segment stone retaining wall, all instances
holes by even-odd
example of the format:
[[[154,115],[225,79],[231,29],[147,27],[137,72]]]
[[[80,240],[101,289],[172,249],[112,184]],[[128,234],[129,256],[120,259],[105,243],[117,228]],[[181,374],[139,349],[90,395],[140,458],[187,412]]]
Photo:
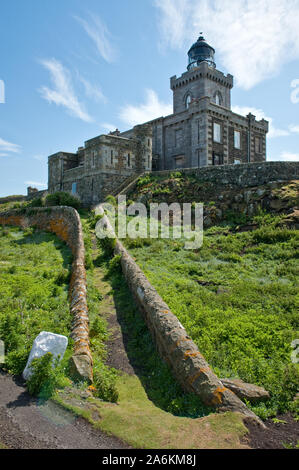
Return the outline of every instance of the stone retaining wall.
[[[115,255],[121,255],[121,264],[123,273],[129,287],[151,333],[157,348],[161,356],[169,365],[175,377],[185,391],[193,393],[199,396],[205,405],[210,406],[220,411],[236,411],[255,419],[264,426],[260,419],[252,412],[246,406],[233,392],[224,386],[220,380],[211,369],[209,365],[177,318],[150,283],[142,271],[121,243],[117,239],[115,249]],[[104,215],[100,222],[107,228],[109,232],[114,233],[108,218]],[[96,214],[103,214],[102,206],[96,206]]]
[[[72,271],[69,289],[69,294],[70,310],[73,318],[71,336],[74,341],[74,352],[71,359],[71,369],[72,375],[80,380],[92,381],[92,367],[93,363],[89,345],[89,324],[87,303],[86,296],[87,291],[86,284],[85,259],[85,253],[82,229],[81,223],[79,215],[75,209],[68,207],[54,207],[52,208],[42,208],[19,210],[0,213],[0,224],[19,226],[23,228],[30,227],[36,227],[41,230],[53,232],[70,247],[73,255]]]
[[[289,181],[293,179],[299,178],[299,162],[261,162],[259,163],[254,163],[214,166],[209,166],[200,168],[180,169],[169,171],[159,171],[152,173],[158,175],[167,175],[172,173],[178,171],[184,174],[193,174],[197,176],[200,181],[209,181],[223,185],[228,184],[236,185],[242,187],[248,187],[262,185],[274,181]]]
[[[275,181],[279,182],[288,181],[299,179],[299,162],[262,162],[260,163],[253,163],[234,165],[208,166],[199,168],[194,168],[146,172],[139,176],[143,176],[147,174],[165,176],[169,176],[175,172],[179,172],[186,175],[195,175],[199,181],[206,182],[210,182],[221,185],[230,185],[243,188],[253,187],[263,185]],[[121,191],[121,194],[129,194],[133,193],[138,181],[138,178]]]

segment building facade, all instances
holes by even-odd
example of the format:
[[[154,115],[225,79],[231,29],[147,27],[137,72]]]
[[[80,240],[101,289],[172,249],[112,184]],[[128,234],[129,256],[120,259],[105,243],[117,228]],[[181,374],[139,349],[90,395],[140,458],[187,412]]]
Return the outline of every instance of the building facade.
[[[144,171],[184,168],[196,168],[215,165],[261,162],[266,160],[266,135],[268,131],[268,123],[265,119],[258,121],[252,113],[245,117],[231,111],[231,90],[233,86],[233,75],[225,75],[217,69],[214,60],[215,50],[200,36],[196,43],[189,49],[187,70],[179,77],[173,76],[170,80],[170,86],[173,93],[173,114],[165,117],[160,117],[122,133],[117,130],[107,135],[101,135],[85,142],[84,147],[80,147],[76,153],[59,152],[49,157],[48,188],[50,193],[57,191],[68,191],[78,196],[83,204],[91,205],[103,200],[106,195],[115,193],[123,184]]]
[[[121,137],[119,131],[99,136],[85,142],[84,147],[80,147],[76,153],[59,152],[48,157],[48,189],[50,193],[58,191],[66,191],[78,196],[84,205],[89,205],[101,202],[107,195],[115,193],[120,186],[137,174],[152,170],[152,131],[151,126],[143,125],[134,127],[130,138]]]
[[[266,120],[257,121],[252,113],[245,117],[231,111],[231,90],[233,86],[233,75],[225,75],[217,69],[214,60],[215,50],[200,36],[196,43],[192,46],[188,53],[189,59],[187,69],[180,77],[173,76],[170,80],[170,86],[173,93],[173,114],[166,117],[160,117],[151,121],[153,132],[153,170],[163,170],[179,168],[188,168],[215,165],[257,162],[266,160],[266,135],[268,131],[268,124]],[[132,130],[120,134],[127,137],[131,135]]]

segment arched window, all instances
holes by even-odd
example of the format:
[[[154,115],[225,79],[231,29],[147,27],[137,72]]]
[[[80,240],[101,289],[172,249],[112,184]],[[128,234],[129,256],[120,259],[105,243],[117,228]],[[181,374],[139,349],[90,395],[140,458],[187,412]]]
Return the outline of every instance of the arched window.
[[[217,91],[214,96],[215,100],[215,104],[219,106],[221,106],[223,102],[221,93],[218,91]]]
[[[186,109],[188,109],[192,100],[191,96],[189,93],[186,98],[185,105],[186,103]]]

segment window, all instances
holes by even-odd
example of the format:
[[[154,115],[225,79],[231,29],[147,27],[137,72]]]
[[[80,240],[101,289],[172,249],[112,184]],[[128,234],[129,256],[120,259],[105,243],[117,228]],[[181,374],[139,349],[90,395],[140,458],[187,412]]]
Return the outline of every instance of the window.
[[[234,164],[241,164],[241,161],[236,159],[234,160]]]
[[[95,158],[97,154],[96,150],[95,152],[94,150],[92,153],[92,167],[95,167]]]
[[[255,152],[258,153],[262,153],[262,142],[260,137],[255,137]]]
[[[150,139],[148,139],[148,147],[150,147]]]
[[[241,147],[241,135],[239,131],[234,131],[234,146],[236,149],[240,149]]]
[[[222,104],[222,96],[220,92],[218,90],[215,94],[215,104],[219,106],[223,105]]]
[[[223,165],[223,155],[215,154],[214,152],[213,157],[213,165],[215,166],[219,165]]]
[[[221,125],[217,123],[214,123],[213,128],[213,138],[214,142],[222,143],[221,142]]]
[[[113,150],[111,150],[111,166],[113,163]]]
[[[76,194],[77,192],[77,182],[73,182],[72,185],[72,194]]]
[[[186,98],[185,105],[186,103],[186,109],[188,109],[192,100],[191,96],[189,93]]]
[[[130,152],[128,155],[128,167],[130,167],[131,159]]]

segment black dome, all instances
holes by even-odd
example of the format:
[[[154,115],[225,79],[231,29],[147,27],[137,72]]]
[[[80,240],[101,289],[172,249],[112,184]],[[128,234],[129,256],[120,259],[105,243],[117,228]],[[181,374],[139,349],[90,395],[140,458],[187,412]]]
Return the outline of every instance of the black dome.
[[[196,42],[192,46],[188,52],[189,61],[187,69],[189,70],[194,67],[198,65],[202,62],[208,62],[210,66],[215,68],[216,66],[214,59],[215,50],[205,40],[203,36],[200,36]]]

